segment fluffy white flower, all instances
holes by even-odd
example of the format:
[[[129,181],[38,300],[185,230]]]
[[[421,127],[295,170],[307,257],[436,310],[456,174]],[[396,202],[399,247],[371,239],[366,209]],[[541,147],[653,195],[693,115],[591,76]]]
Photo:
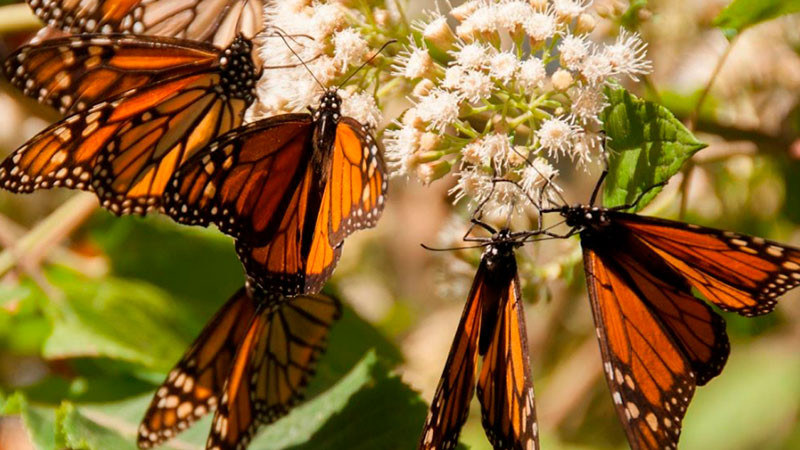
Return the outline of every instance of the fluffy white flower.
[[[568,20],[577,17],[588,7],[592,0],[553,0],[553,8],[556,14],[560,17]]]
[[[540,189],[546,185],[554,186],[551,181],[560,174],[545,158],[537,157],[529,164],[527,164],[521,173],[520,180],[520,185],[526,192],[532,198],[536,199],[540,192]]]
[[[416,107],[418,117],[432,128],[439,131],[443,131],[446,127],[458,118],[460,100],[457,94],[440,89],[433,89],[429,94],[421,98]]]
[[[560,117],[553,117],[542,122],[536,134],[540,148],[547,151],[550,157],[569,154],[572,146],[573,139],[578,131],[577,127]]]
[[[412,41],[411,46],[399,54],[396,64],[392,66],[392,74],[401,76],[411,80],[424,77],[430,72],[433,67],[433,61],[427,49],[423,47],[419,47]]]
[[[374,97],[369,93],[362,91],[350,92],[345,90],[339,92],[342,99],[342,107],[341,111],[343,116],[351,117],[363,124],[368,124],[371,128],[376,129],[382,120],[382,114],[375,101]]]
[[[534,12],[527,17],[524,24],[524,28],[528,36],[535,41],[544,41],[555,35],[557,30],[557,20],[553,14],[549,11],[543,12]]]
[[[334,2],[321,4],[314,4],[312,20],[307,21],[307,32],[317,40],[321,40],[325,38],[346,25],[346,14],[342,7]],[[305,20],[295,16],[292,26],[294,27],[303,26],[299,22]],[[273,3],[280,3],[279,0]]]
[[[404,124],[396,128],[386,130],[384,139],[385,149],[384,153],[390,170],[394,176],[408,175],[413,171],[415,164],[414,155],[419,147],[419,141],[422,133],[413,126]]]
[[[478,43],[471,43],[462,46],[459,48],[451,52],[451,54],[455,59],[455,63],[465,69],[472,70],[478,70],[483,68],[488,63],[490,56],[490,49],[485,45]]]
[[[481,4],[478,8],[473,11],[462,23],[458,28],[465,27],[477,32],[482,33],[492,33],[496,32],[499,18],[498,9],[495,4]]]
[[[359,32],[353,28],[347,28],[341,31],[336,32],[333,38],[334,48],[334,61],[342,68],[346,68],[352,65],[356,65],[361,63],[365,60],[369,47],[367,42]]]
[[[606,97],[599,86],[585,85],[574,88],[570,94],[572,102],[570,115],[583,123],[600,123],[599,115],[608,104]]]
[[[570,70],[576,70],[580,69],[582,61],[589,55],[589,44],[583,37],[569,34],[564,37],[559,45],[560,59],[562,66]]]
[[[477,0],[469,0],[456,7],[455,7],[450,10],[450,14],[455,18],[460,21],[466,20],[469,16],[481,6],[481,3]]]
[[[422,33],[424,38],[432,42],[436,46],[441,49],[448,49],[455,38],[451,29],[447,22],[447,18],[438,14],[432,17],[429,22],[422,27]]]
[[[572,153],[571,151],[570,157],[575,163],[576,161],[578,167],[586,168],[588,164],[592,161],[594,154],[603,152],[602,151],[603,136],[599,134],[590,132],[583,131],[576,134],[573,138]]]
[[[481,202],[491,192],[492,186],[492,179],[489,175],[474,167],[471,167],[460,170],[456,175],[457,179],[456,185],[447,192],[454,197],[454,204],[458,202],[465,197],[469,198],[474,202]]]
[[[461,66],[457,65],[452,65],[445,70],[445,76],[441,82],[441,86],[447,89],[457,90],[461,84],[465,74],[465,70]]]
[[[608,57],[603,53],[594,53],[585,58],[580,68],[580,71],[585,80],[592,85],[599,85],[605,83],[606,80],[615,73],[615,71]]]
[[[507,52],[500,52],[491,57],[489,62],[490,74],[494,78],[503,82],[508,82],[513,79],[518,69],[517,58],[514,54]]]
[[[636,33],[631,33],[622,29],[615,43],[606,47],[604,53],[615,73],[628,76],[633,80],[638,81],[637,75],[649,74],[652,70],[652,65],[650,61],[646,59],[647,44],[641,40],[640,36]]]
[[[534,12],[531,6],[528,2],[517,0],[508,0],[500,3],[497,7],[497,20],[498,24],[510,31],[514,31],[518,28],[524,27],[524,25],[529,16]]]
[[[494,84],[489,76],[479,71],[467,71],[462,74],[459,84],[456,88],[463,98],[472,103],[478,102],[482,99],[487,99],[491,94],[494,87]]]
[[[520,64],[517,78],[520,84],[524,89],[531,90],[536,89],[541,87],[546,79],[546,70],[542,60],[533,56],[532,56]]]

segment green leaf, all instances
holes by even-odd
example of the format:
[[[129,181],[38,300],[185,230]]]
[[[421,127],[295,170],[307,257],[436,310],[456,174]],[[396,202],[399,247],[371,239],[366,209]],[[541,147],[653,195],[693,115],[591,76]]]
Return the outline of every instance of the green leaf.
[[[294,450],[327,448],[374,449],[414,448],[428,409],[420,397],[396,376],[390,375],[385,365],[380,362],[374,352],[370,352],[340,382],[318,397],[294,409],[287,417],[268,428],[254,442],[252,447],[265,450],[290,448]]]
[[[168,294],[146,283],[124,280],[108,277],[101,280],[89,279],[65,270],[54,269],[50,273],[49,280],[65,293],[66,300],[52,303],[53,331],[43,346],[42,356],[46,358],[60,358],[98,357],[124,360],[162,371],[168,370],[180,356],[183,350],[190,343],[190,336],[179,332],[188,326],[175,321],[180,319]]]
[[[679,171],[684,162],[706,145],[695,138],[690,131],[665,108],[657,104],[637,98],[624,89],[607,87],[606,96],[610,104],[603,112],[604,128],[608,136],[609,158],[609,172],[605,184],[603,203],[606,207],[632,204],[643,192],[647,191],[632,211],[639,210],[655,197],[661,189],[652,187],[667,180]]]
[[[56,449],[54,428],[55,418],[54,412],[50,409],[33,406],[29,405],[23,394],[19,393],[15,393],[7,399],[0,410],[3,416],[12,415],[18,415],[30,438],[35,447],[39,450]]]
[[[214,229],[181,226],[161,217],[142,218],[127,216],[118,218],[107,214],[96,217],[99,222],[92,237],[109,257],[114,275],[126,278],[135,278],[147,281],[171,294],[176,305],[187,314],[195,318],[210,317],[244,282],[243,269],[236,256],[232,239]],[[197,328],[191,331],[198,332],[203,322],[197,319]]]
[[[714,25],[722,29],[729,39],[740,33],[745,29],[750,26],[779,17],[783,15],[800,12],[800,0],[733,0],[714,20]]]
[[[65,401],[56,413],[56,442],[59,448],[67,448],[77,450],[93,450],[108,449],[123,450],[127,449],[136,450],[135,440],[121,435],[118,431],[110,427],[103,426],[78,411],[75,406]],[[106,420],[110,426],[116,423],[115,418],[98,415],[96,416]]]

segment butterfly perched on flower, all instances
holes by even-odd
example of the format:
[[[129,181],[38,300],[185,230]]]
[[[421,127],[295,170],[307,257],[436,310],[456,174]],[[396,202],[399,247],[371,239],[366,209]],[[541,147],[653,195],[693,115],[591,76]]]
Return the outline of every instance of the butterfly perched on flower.
[[[26,0],[34,13],[45,23],[65,32],[74,34],[91,33],[121,33],[173,37],[205,42],[223,47],[229,45],[238,33],[252,38],[257,31],[262,29],[264,1],[260,0],[190,0],[186,1],[164,0],[96,0],[92,1],[58,0]]]
[[[252,44],[240,35],[225,49],[191,41],[170,38],[116,34],[112,35],[86,35],[48,40],[19,48],[4,63],[4,72],[13,84],[44,103],[58,108],[68,116],[39,133],[10,155],[0,166],[0,186],[15,193],[61,186],[95,192],[103,205],[116,214],[143,213],[160,207],[162,193],[174,171],[193,154],[220,135],[240,125],[245,111],[255,98],[254,89],[259,76],[250,57]]]
[[[494,449],[530,450],[539,448],[538,433],[522,299],[514,249],[522,244],[531,234],[527,232],[513,233],[506,229],[497,232],[487,225],[483,225],[494,235],[490,238],[474,238],[482,241],[485,248],[476,274],[443,372],[421,435],[418,448],[427,450],[456,448],[461,429],[467,418],[470,404],[475,388],[479,357],[483,357],[483,364],[477,378],[477,395],[481,405],[482,424]]]
[[[166,213],[180,223],[200,225],[216,224],[220,230],[236,238],[236,249],[248,275],[258,284],[286,295],[318,292],[332,273],[339,258],[344,239],[354,231],[374,226],[383,211],[387,186],[387,176],[381,148],[366,125],[341,114],[342,100],[336,89],[326,90],[312,114],[286,114],[266,118],[231,131],[210,144],[180,168],[165,191],[164,202]]]
[[[559,213],[571,229],[565,236],[580,235],[589,296],[596,326],[606,377],[617,413],[632,449],[677,448],[683,417],[696,389],[722,372],[730,349],[724,319],[693,293],[698,291],[704,299],[723,310],[749,317],[772,311],[779,296],[800,284],[800,249],[757,237],[624,212],[633,205],[608,208],[593,206],[604,172],[588,205],[565,206],[542,210],[543,213]]]
[[[149,448],[162,443],[189,427],[192,423],[209,412],[216,410],[206,448],[236,449],[245,447],[260,425],[272,423],[287,413],[292,406],[302,398],[302,391],[314,372],[314,364],[324,351],[330,327],[341,316],[341,304],[335,299],[321,294],[288,298],[262,292],[248,284],[237,292],[215,315],[157,391],[139,428],[138,443],[139,448]]]

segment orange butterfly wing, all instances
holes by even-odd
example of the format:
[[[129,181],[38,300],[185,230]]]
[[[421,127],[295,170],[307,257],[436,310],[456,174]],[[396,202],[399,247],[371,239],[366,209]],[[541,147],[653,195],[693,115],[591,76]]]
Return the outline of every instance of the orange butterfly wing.
[[[129,33],[176,37],[212,43],[221,46],[229,44],[235,35],[240,32],[252,38],[263,26],[263,10],[264,4],[262,0],[193,0],[177,2],[172,0],[99,0],[90,2],[62,0],[26,0],[34,12],[45,23],[70,33]]]
[[[265,306],[251,325],[236,357],[221,400],[212,422],[212,430],[206,445],[208,449],[232,450],[242,448],[251,440],[260,425],[271,423],[286,414],[295,403],[302,399],[302,390],[314,372],[314,364],[324,351],[330,327],[341,315],[341,306],[336,299],[322,295],[296,297]]]
[[[145,36],[105,35],[82,35],[49,40],[35,45],[25,45],[18,49],[7,58],[3,67],[5,75],[15,87],[42,103],[59,109],[61,113],[74,113],[100,101],[106,100],[132,89],[146,85],[164,78],[198,72],[213,67],[219,55],[219,50],[212,46],[166,38],[149,38]]]
[[[244,341],[247,329],[246,325],[252,323],[256,315],[256,303],[248,294],[246,288],[242,288],[219,310],[168,376],[156,393],[139,428],[138,444],[139,448],[148,448],[162,443],[185,429],[204,414],[215,409],[223,392],[224,385],[233,366],[234,357]]]
[[[595,241],[583,237],[584,261],[588,288],[607,380],[617,412],[632,449],[676,448],[684,415],[696,387],[719,373],[727,358],[729,347],[723,320],[700,300],[693,297],[687,284],[644,246],[623,246],[626,252],[610,250]]]
[[[181,170],[166,193],[166,213],[182,223],[204,226],[213,223],[237,239],[237,251],[247,272],[259,285],[275,289],[286,295],[317,292],[332,273],[338,260],[344,238],[357,229],[374,226],[382,210],[387,183],[385,169],[378,146],[363,126],[351,119],[343,118],[338,125],[332,149],[315,149],[313,141],[315,124],[307,114],[288,114],[265,119],[245,126],[216,141]],[[316,155],[328,158],[329,163],[314,164]]]
[[[335,246],[356,230],[374,227],[383,209],[387,187],[386,170],[381,149],[364,125],[346,116],[339,122],[331,158],[331,168],[320,217],[327,219],[328,237],[331,245]],[[317,227],[325,225],[321,223]]]
[[[486,295],[492,295],[485,284],[486,271],[483,262],[477,272],[456,332],[438,387],[431,403],[429,412],[418,445],[419,450],[446,450],[456,448],[461,429],[468,417],[469,406],[474,391],[478,357],[478,345],[480,340],[482,316]]]
[[[768,313],[774,309],[777,297],[800,284],[800,249],[755,237],[655,218],[622,213],[614,213],[612,220],[622,225],[660,256],[674,269],[682,275],[711,302],[726,311],[733,311],[745,316],[752,316]]]
[[[494,448],[522,450],[539,449],[538,428],[534,403],[534,392],[532,383],[523,307],[518,278],[515,272],[511,282],[504,288],[499,298],[498,313],[492,339],[485,354],[482,368],[477,383],[477,395],[481,405],[483,425],[488,437]]]
[[[164,189],[174,172],[184,161],[219,135],[239,125],[246,108],[253,99],[251,88],[255,78],[247,78],[246,88],[238,85],[235,77],[242,81],[249,76],[255,77],[249,58],[249,43],[237,41],[234,45],[241,58],[226,62],[225,67],[214,66],[210,69],[171,78],[128,91],[121,95],[70,116],[46,129],[17,150],[0,165],[0,185],[14,192],[28,192],[39,189],[62,186],[96,192],[102,204],[116,214],[137,213],[143,214],[160,206]]]

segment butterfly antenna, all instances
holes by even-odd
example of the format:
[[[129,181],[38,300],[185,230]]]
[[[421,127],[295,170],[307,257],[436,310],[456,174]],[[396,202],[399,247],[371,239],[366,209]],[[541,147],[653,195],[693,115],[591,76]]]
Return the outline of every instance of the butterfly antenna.
[[[298,55],[292,47],[287,41],[285,35],[282,30],[275,33],[283,40],[287,47],[300,62],[304,66],[311,76],[320,87],[323,91],[326,90],[325,86],[321,83],[307,65],[305,61]]]
[[[590,206],[594,206],[595,202],[601,186],[603,182],[608,174],[609,166],[607,150],[607,136],[605,132],[606,131],[602,131],[602,137],[603,135],[602,144],[603,149],[602,153],[604,168],[593,190],[592,194],[590,198]]]
[[[367,65],[373,61],[379,54],[381,54],[384,49],[391,44],[398,42],[396,39],[391,39],[382,45],[380,49],[376,52],[366,61],[349,75],[345,79],[344,81],[340,83],[337,89],[341,89],[350,79]]]
[[[480,248],[485,247],[489,243],[485,243],[469,246],[456,247],[442,248],[438,248],[429,246],[423,243],[419,244],[425,249],[431,251],[455,251],[460,250]]]

